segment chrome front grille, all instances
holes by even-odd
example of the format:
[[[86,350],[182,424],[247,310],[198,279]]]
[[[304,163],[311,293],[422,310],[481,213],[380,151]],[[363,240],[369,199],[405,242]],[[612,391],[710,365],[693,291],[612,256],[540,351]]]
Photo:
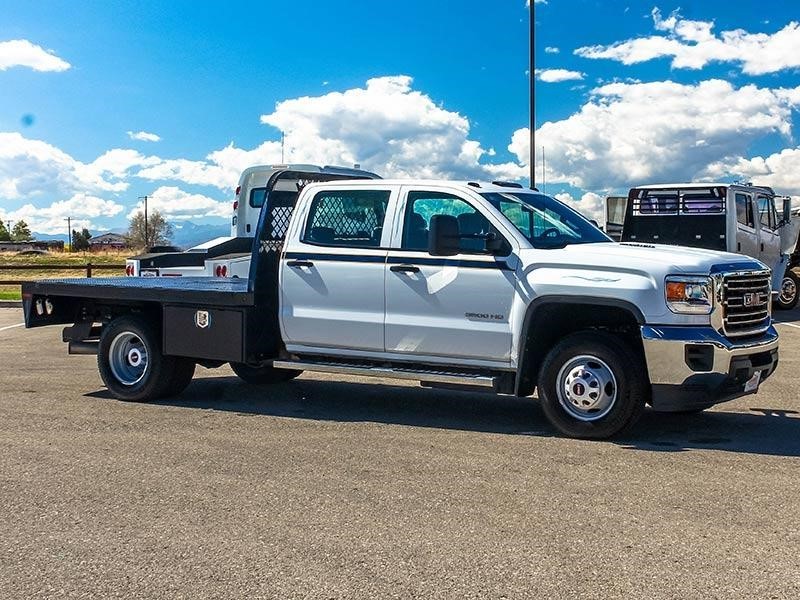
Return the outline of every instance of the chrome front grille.
[[[722,283],[723,326],[725,334],[731,336],[743,336],[756,334],[764,331],[769,327],[771,311],[771,278],[769,272],[756,272],[744,274],[740,273],[724,275]]]

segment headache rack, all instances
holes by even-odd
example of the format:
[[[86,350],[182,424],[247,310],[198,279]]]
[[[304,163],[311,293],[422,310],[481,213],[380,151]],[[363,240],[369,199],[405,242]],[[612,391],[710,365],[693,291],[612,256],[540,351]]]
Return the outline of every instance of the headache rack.
[[[707,188],[640,190],[632,190],[628,199],[631,215],[717,215],[725,213],[726,205],[726,192],[724,188],[711,187]]]
[[[769,271],[764,272],[724,274],[722,282],[723,327],[726,335],[739,337],[758,334],[767,330],[770,324],[771,316],[771,279]]]

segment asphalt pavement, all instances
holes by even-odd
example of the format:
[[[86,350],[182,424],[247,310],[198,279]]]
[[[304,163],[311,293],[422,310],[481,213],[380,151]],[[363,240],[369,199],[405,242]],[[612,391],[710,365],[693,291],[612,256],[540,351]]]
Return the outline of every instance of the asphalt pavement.
[[[535,400],[431,390],[393,381],[308,374],[286,384],[260,388],[241,383],[227,367],[199,372],[184,394],[149,405],[114,401],[102,386],[93,357],[67,355],[58,327],[24,330],[19,309],[0,309],[0,598],[727,598],[800,598],[800,401],[796,377],[800,363],[800,311],[780,314],[781,364],[757,393],[692,417],[647,413],[629,437],[600,443],[559,438],[547,423]]]

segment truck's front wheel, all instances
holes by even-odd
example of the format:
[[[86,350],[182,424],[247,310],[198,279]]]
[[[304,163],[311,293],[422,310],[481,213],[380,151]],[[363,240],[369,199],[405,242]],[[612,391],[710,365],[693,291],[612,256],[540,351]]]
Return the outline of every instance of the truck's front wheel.
[[[538,392],[546,417],[561,432],[571,437],[587,439],[603,439],[614,435],[631,426],[640,416],[644,409],[648,388],[644,363],[624,339],[601,332],[583,332],[570,335],[554,346],[546,356],[539,373]]]
[[[288,381],[295,378],[303,372],[298,370],[276,369],[269,364],[261,365],[253,365],[233,362],[229,364],[236,375],[244,381],[251,384],[274,384]]]
[[[169,392],[172,387],[175,358],[162,355],[160,337],[152,325],[142,318],[130,315],[117,318],[103,328],[98,349],[98,367],[102,380],[115,398],[131,401],[148,401],[157,399]]]
[[[789,310],[795,307],[798,302],[798,293],[800,286],[800,279],[792,270],[787,270],[782,280],[780,292],[775,302],[775,306],[780,309]]]

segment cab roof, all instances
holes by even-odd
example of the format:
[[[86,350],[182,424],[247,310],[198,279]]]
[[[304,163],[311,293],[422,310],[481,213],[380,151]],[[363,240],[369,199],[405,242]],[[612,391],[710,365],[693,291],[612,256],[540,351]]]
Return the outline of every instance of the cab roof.
[[[497,181],[491,182],[459,180],[424,179],[381,179],[379,180],[344,180],[310,184],[311,185],[359,187],[368,187],[378,185],[402,185],[425,186],[446,186],[468,188],[480,192],[495,192],[508,193],[513,192],[542,193],[535,189],[527,188],[518,183]]]

